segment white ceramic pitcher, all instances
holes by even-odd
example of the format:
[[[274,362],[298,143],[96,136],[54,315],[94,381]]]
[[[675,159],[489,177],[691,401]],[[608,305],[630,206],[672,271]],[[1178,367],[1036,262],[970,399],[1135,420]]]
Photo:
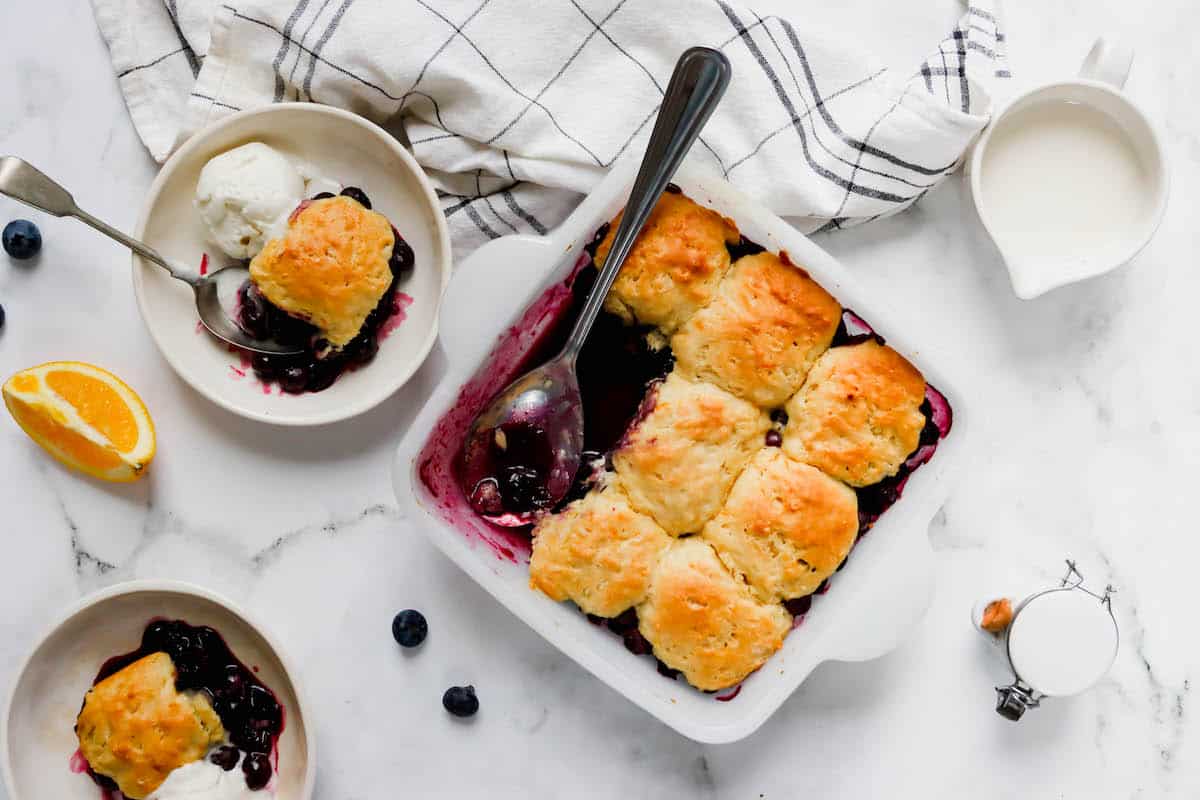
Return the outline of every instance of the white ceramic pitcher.
[[[979,140],[965,170],[980,219],[1000,251],[1009,272],[1013,290],[1021,299],[1030,299],[1061,286],[1105,273],[1130,261],[1151,239],[1164,213],[1169,185],[1165,154],[1160,138],[1146,114],[1122,91],[1132,60],[1132,50],[1100,37],[1087,56],[1076,79],[1040,85],[1018,96],[999,112]],[[1100,147],[1092,135],[1108,125],[1137,163],[1137,200],[1121,190],[1117,175],[1133,161],[1114,162],[1112,152]],[[1044,109],[1066,109],[1075,114],[1090,113],[1100,126],[1054,127],[1054,145],[1037,137],[1051,128],[1029,124]],[[1117,203],[1131,203],[1137,213],[1124,213]],[[985,177],[986,170],[1000,170],[1001,181],[993,174]],[[1021,136],[1021,146],[1014,149],[1015,136]],[[1110,198],[1100,194],[1107,190],[1115,193]],[[1030,222],[1022,229],[1021,216]]]

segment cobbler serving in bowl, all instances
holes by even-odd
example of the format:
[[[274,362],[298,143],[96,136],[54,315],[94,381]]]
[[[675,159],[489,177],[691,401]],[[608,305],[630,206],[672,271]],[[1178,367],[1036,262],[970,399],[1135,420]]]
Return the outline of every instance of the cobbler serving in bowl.
[[[74,728],[80,746],[71,766],[89,775],[109,800],[165,800],[194,796],[239,798],[270,789],[278,761],[278,741],[285,724],[285,710],[274,693],[231,652],[221,635],[208,626],[193,626],[182,620],[154,620],[146,626],[138,649],[110,658],[103,664],[85,697]]]
[[[378,351],[381,339],[411,300],[398,289],[414,268],[414,251],[385,216],[374,210],[365,191],[352,186],[303,197],[304,189],[326,182],[303,177],[304,170],[262,143],[252,142],[216,156],[205,165],[198,180],[196,203],[213,241],[228,256],[249,261],[250,278],[238,290],[235,320],[249,335],[303,348],[301,353],[285,355],[254,354],[249,360],[255,374],[266,385],[276,384],[286,393],[319,392],[329,387],[343,372],[370,364]]]
[[[492,438],[488,473],[468,472],[464,448],[449,458],[433,440],[417,459],[419,476],[434,497],[455,490],[481,518],[529,537],[530,586],[557,601],[571,601],[594,622],[621,636],[628,650],[657,658],[660,672],[710,692],[732,688],[770,659],[845,562],[857,541],[898,498],[913,471],[929,460],[951,427],[951,411],[943,396],[859,316],[842,305],[784,252],[771,252],[740,235],[737,224],[672,188],[660,200],[605,301],[605,310],[588,339],[578,364],[585,418],[585,461],[567,498],[555,505],[540,491],[547,465],[536,431],[506,430]],[[552,287],[531,306],[523,321],[554,318],[514,360],[509,345],[522,339],[521,324],[509,331],[443,421],[469,419],[466,408],[481,406],[511,378],[556,353],[585,300],[613,237],[615,219],[600,229],[564,285]]]

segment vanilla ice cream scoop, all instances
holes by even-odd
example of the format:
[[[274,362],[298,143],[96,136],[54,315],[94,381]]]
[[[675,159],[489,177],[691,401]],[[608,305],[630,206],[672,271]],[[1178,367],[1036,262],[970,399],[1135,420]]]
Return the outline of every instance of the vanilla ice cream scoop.
[[[261,142],[252,142],[221,154],[209,160],[202,169],[196,188],[196,205],[215,242],[225,254],[238,259],[249,259],[256,255],[270,239],[282,234],[288,217],[305,196],[305,180],[292,162],[279,152]]]

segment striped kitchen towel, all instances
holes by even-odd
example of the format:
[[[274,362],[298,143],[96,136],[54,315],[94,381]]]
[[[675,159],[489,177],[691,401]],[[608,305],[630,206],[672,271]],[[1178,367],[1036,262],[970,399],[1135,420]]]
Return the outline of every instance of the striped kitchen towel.
[[[351,109],[405,135],[439,188],[460,258],[486,239],[513,232],[543,232],[559,221],[619,157],[642,149],[676,57],[689,46],[703,44],[722,49],[734,64],[730,90],[692,153],[806,231],[849,226],[902,210],[954,171],[976,133],[987,123],[995,79],[1006,77],[1005,38],[990,0],[973,0],[931,57],[910,74],[896,75],[860,51],[853,36],[822,30],[805,21],[763,15],[723,0],[92,0],[135,126],[153,156],[160,161],[200,127],[232,112],[280,101],[313,101]]]

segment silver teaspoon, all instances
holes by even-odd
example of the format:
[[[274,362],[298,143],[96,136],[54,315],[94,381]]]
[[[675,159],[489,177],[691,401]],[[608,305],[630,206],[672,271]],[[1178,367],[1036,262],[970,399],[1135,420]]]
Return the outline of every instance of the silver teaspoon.
[[[463,477],[474,510],[503,525],[527,524],[532,511],[553,506],[566,495],[579,469],[584,440],[584,416],[576,370],[577,358],[616,276],[657,201],[725,91],[731,75],[731,66],[722,52],[698,46],[685,51],[676,64],[635,182],[603,267],[561,353],[513,382],[474,420],[464,448]],[[501,462],[518,465],[503,487],[496,473]],[[517,492],[519,497],[505,496]]]
[[[247,268],[234,264],[216,269],[203,276],[199,276],[170,262],[148,245],[127,235],[80,209],[69,192],[47,176],[20,158],[6,156],[0,159],[0,192],[17,200],[57,217],[73,217],[129,248],[144,258],[164,268],[173,277],[188,284],[193,290],[199,318],[206,329],[216,337],[232,345],[257,353],[286,355],[302,352],[301,347],[251,337],[227,315],[219,300],[218,282],[243,281],[249,276]]]

